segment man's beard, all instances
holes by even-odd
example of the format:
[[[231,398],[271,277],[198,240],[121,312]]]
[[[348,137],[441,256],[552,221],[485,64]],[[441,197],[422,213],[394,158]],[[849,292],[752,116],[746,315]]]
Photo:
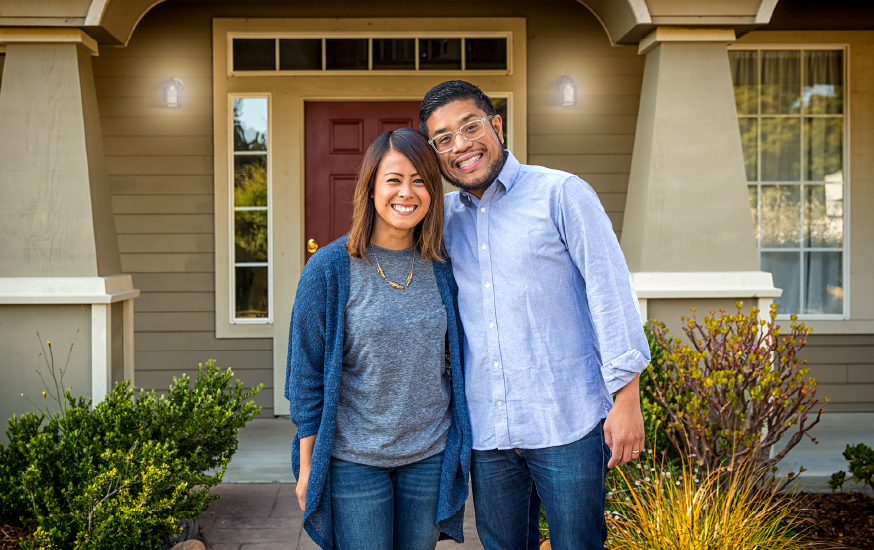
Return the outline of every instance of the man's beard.
[[[444,173],[443,176],[449,183],[467,192],[477,191],[487,189],[497,177],[505,164],[506,158],[506,154],[502,154],[501,160],[492,163],[487,174],[477,181],[471,182],[463,182],[455,179]]]

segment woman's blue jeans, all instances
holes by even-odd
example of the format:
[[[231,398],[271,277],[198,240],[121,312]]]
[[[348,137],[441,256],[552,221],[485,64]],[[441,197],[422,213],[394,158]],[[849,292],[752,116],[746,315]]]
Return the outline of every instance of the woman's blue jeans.
[[[439,531],[436,524],[443,456],[442,452],[434,456],[408,465],[391,468],[364,465],[331,458],[331,494],[335,547],[339,550],[434,550],[438,541]]]
[[[603,550],[607,534],[604,510],[606,491],[605,487],[607,466],[611,453],[604,440],[603,421],[584,437],[567,445],[536,449],[522,449],[473,451],[471,473],[478,536],[486,550],[526,550],[529,533],[529,512],[532,481],[543,504],[549,525],[551,542],[553,550]]]

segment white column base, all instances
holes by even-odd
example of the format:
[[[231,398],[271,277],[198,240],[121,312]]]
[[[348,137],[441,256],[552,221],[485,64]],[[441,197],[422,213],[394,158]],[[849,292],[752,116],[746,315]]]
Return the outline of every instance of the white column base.
[[[103,400],[112,388],[112,303],[123,301],[123,353],[124,379],[134,383],[134,334],[133,301],[141,292],[133,288],[131,275],[117,275],[106,277],[0,277],[0,305],[7,304],[51,305],[64,304],[91,304],[91,397],[94,404]]]
[[[756,307],[761,311],[767,311],[775,298],[782,295],[782,289],[774,287],[772,274],[760,271],[740,271],[736,272],[640,272],[630,274],[638,296],[642,323],[648,320],[647,299],[728,299],[735,298],[748,300],[752,298],[757,300]]]

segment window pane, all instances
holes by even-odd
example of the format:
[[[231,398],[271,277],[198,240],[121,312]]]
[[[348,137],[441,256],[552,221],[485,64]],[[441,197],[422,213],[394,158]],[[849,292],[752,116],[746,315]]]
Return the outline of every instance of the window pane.
[[[805,257],[805,306],[804,313],[815,314],[841,314],[843,310],[842,265],[842,252],[806,252]]]
[[[280,54],[279,65],[280,70],[322,70],[322,39],[279,39],[279,52]]]
[[[757,242],[759,237],[758,232],[758,191],[756,185],[748,186],[749,198],[752,218],[753,226],[755,231]]]
[[[799,313],[800,303],[800,252],[761,252],[761,270],[772,273],[775,287],[783,289],[783,295],[774,299],[778,307],[778,313],[783,314]]]
[[[267,206],[267,155],[235,155],[234,160],[234,207]]]
[[[419,53],[420,57],[419,64],[420,69],[429,70],[461,70],[461,38],[457,39],[419,39]]]
[[[507,38],[465,38],[466,58],[465,68],[469,70],[507,70]]]
[[[730,51],[729,56],[734,86],[734,90],[738,114],[757,114],[757,97],[758,83],[756,77],[757,73],[758,51]]]
[[[276,49],[275,39],[233,39],[233,66],[235,71],[262,70],[276,70]]]
[[[496,111],[496,114],[500,116],[502,120],[502,130],[504,141],[504,147],[507,148],[508,140],[509,121],[508,106],[508,99],[500,97],[492,97],[491,99]]]
[[[843,152],[842,148],[843,136],[843,118],[831,117],[826,118],[820,117],[818,118],[806,118],[804,122],[805,126],[805,138],[806,156],[805,179],[812,181],[832,181],[842,179],[842,172]]]
[[[756,118],[739,118],[739,124],[746,171],[746,176],[748,181],[757,181],[757,151],[758,123]]]
[[[761,118],[761,181],[800,181],[800,151],[801,147],[800,124],[800,118]]]
[[[761,221],[760,232],[761,246],[765,248],[783,248],[800,246],[801,228],[801,207],[800,186],[762,185],[761,190]]]
[[[268,237],[267,232],[267,210],[259,210],[255,211],[235,211],[235,263],[268,262],[267,248]]]
[[[800,51],[762,51],[761,88],[761,114],[783,114],[798,113],[800,109],[801,74]]]
[[[234,151],[267,151],[267,135],[268,115],[267,98],[242,98],[233,100],[234,146]]]
[[[368,39],[326,39],[326,70],[368,70]]]
[[[236,281],[235,297],[236,309],[236,318],[268,318],[268,269],[265,265],[255,267],[235,267]]]
[[[805,71],[805,79],[803,97],[805,112],[813,114],[843,114],[843,52],[839,50],[832,51],[804,51]]]
[[[843,183],[832,183],[823,185],[805,185],[805,200],[806,204],[805,219],[805,246],[817,248],[840,248],[843,244]]]
[[[411,38],[405,38],[403,39],[373,39],[373,59],[372,68],[376,70],[415,70],[415,39]]]

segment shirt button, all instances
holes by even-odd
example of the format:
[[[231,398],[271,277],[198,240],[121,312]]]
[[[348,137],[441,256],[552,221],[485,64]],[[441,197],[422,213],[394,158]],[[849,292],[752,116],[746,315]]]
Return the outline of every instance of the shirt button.
[[[483,249],[481,250],[486,250],[486,244],[482,244],[481,248]]]
[[[502,401],[498,401],[497,404],[497,405],[499,408],[502,407],[503,404]]]
[[[499,362],[495,361],[493,364],[494,368],[499,368]]]
[[[481,212],[485,212],[487,210],[485,209],[487,208],[483,207],[481,208]]]
[[[490,328],[494,329],[495,327],[495,323],[490,323]]]
[[[488,288],[492,287],[491,286],[490,282],[486,282],[488,283],[485,283],[485,287]]]

